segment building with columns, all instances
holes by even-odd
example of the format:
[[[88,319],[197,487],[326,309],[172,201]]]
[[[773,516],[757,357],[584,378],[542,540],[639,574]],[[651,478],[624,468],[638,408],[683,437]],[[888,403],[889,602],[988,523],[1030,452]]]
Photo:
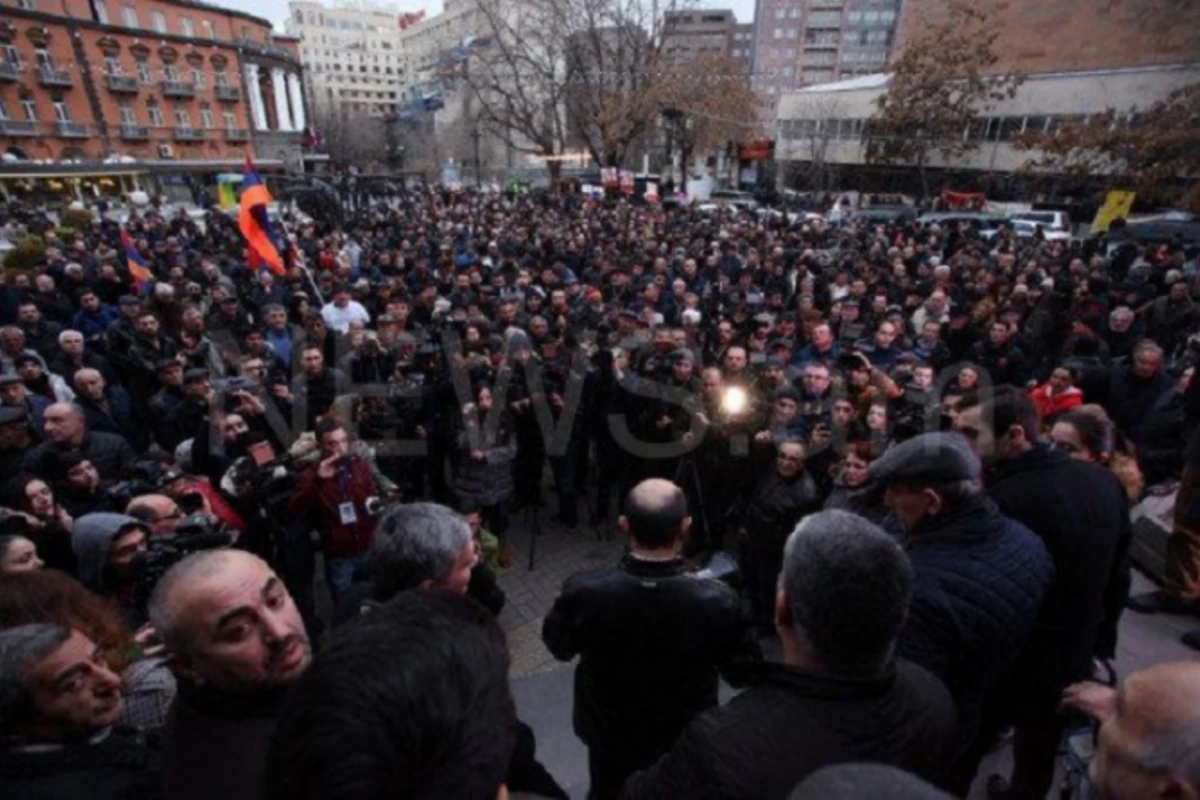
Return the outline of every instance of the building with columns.
[[[90,168],[92,173],[150,171],[185,184],[194,180],[189,175],[237,170],[249,154],[265,169],[303,169],[302,143],[308,118],[296,38],[272,34],[271,22],[245,13],[189,0],[5,0],[0,20],[0,151],[8,155],[0,169],[0,180],[22,171],[35,175],[70,163],[72,172]],[[106,189],[123,183],[109,180]]]

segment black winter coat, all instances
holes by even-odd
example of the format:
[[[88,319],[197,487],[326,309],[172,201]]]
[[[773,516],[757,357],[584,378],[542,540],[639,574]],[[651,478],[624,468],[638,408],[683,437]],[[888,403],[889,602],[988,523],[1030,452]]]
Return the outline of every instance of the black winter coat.
[[[718,670],[758,656],[736,592],[718,581],[688,574],[682,559],[651,563],[628,555],[617,566],[579,573],[569,578],[543,624],[543,638],[550,652],[561,661],[581,656],[575,676],[574,724],[576,733],[588,746],[655,757],[668,749],[684,726],[697,714],[717,704]]]
[[[88,432],[77,450],[90,461],[96,469],[102,480],[116,480],[122,477],[125,468],[132,465],[136,457],[133,449],[124,438],[116,434],[100,432]],[[74,448],[60,447],[53,442],[47,441],[36,446],[27,452],[22,462],[23,470],[39,476],[53,474],[51,459],[57,458],[57,454],[72,452]]]
[[[76,744],[43,751],[8,750],[0,752],[0,797],[24,800],[150,800],[161,797],[159,751],[141,733],[127,728],[113,728],[103,740],[93,744]]]
[[[977,733],[982,700],[1024,648],[1053,577],[1053,564],[1044,544],[1026,527],[1001,515],[993,502],[984,497],[967,502],[960,510],[927,520],[909,534],[906,544],[915,577],[908,619],[898,641],[898,654],[923,666],[944,681],[956,703],[958,714],[958,742],[963,749],[969,747]]]
[[[1130,578],[1127,557],[1131,532],[1125,492],[1118,479],[1106,468],[1070,458],[1066,452],[1039,445],[1018,457],[997,462],[990,477],[987,490],[1003,514],[1025,525],[1043,541],[1055,565],[1055,576],[1030,639],[1013,673],[1019,676],[1022,697],[1041,700],[1043,708],[1056,709],[1063,688],[1070,683],[1090,677],[1093,655],[1114,656],[1117,624],[1129,587]]]
[[[805,777],[824,766],[851,761],[889,764],[931,779],[951,746],[955,709],[946,688],[923,668],[899,660],[878,677],[859,679],[812,674],[777,663],[762,663],[755,685],[722,707],[703,714],[687,727],[672,749],[652,767],[629,778],[621,796],[623,800],[686,798],[693,800],[782,800]]]

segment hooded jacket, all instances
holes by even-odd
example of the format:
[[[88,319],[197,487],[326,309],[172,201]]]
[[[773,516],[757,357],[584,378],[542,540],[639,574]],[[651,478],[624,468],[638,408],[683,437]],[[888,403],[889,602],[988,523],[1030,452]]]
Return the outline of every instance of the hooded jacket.
[[[111,542],[122,529],[132,526],[145,527],[143,523],[133,517],[124,514],[101,512],[84,515],[75,521],[72,531],[72,545],[78,560],[78,577],[86,587],[98,593],[104,593],[109,587],[105,586],[106,570]]]

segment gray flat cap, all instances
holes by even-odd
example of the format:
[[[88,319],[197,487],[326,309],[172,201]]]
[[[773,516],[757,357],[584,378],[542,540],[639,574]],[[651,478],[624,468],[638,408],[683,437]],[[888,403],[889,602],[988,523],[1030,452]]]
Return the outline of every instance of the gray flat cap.
[[[879,459],[872,463],[869,469],[870,476],[883,483],[909,479],[919,479],[935,481],[977,480],[981,473],[981,464],[966,440],[959,433],[937,432],[919,435],[887,450]]]

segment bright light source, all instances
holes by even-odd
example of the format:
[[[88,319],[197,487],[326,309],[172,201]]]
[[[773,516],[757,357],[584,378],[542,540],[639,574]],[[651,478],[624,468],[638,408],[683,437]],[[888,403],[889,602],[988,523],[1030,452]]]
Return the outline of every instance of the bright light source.
[[[736,386],[726,387],[723,393],[721,400],[721,410],[725,415],[735,416],[740,414],[745,411],[748,405],[748,396],[743,388]]]

